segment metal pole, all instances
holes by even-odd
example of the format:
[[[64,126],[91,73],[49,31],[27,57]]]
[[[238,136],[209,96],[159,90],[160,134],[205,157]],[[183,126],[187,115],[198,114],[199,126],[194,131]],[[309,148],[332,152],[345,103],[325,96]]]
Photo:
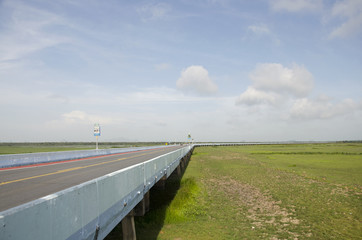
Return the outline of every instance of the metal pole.
[[[96,136],[96,150],[98,150],[98,136]]]

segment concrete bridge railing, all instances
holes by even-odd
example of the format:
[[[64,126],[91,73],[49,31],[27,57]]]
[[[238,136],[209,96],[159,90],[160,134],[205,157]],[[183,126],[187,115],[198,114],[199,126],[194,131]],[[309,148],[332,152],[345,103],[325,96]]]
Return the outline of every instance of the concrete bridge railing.
[[[34,153],[20,154],[12,154],[0,155],[0,168],[6,168],[27,165],[39,164],[44,163],[61,161],[99,156],[115,154],[126,152],[133,152],[161,148],[168,147],[164,145],[158,146],[142,147],[120,148],[105,149],[93,150],[85,150],[69,151],[47,152]]]
[[[144,203],[144,199],[147,200],[149,189],[155,185],[169,177],[173,171],[178,169],[186,156],[190,156],[193,149],[193,145],[189,145],[182,148],[147,161],[109,174],[36,200],[2,212],[0,212],[0,239],[4,240],[11,239],[42,239],[46,240],[53,239],[104,239],[115,226],[128,216],[139,203]],[[130,227],[125,220],[125,231]]]

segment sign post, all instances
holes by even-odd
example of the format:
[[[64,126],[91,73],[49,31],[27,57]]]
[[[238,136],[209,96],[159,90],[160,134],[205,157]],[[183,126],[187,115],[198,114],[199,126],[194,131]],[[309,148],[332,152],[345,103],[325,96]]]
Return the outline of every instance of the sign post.
[[[191,144],[191,133],[188,133],[188,136],[189,144]]]
[[[99,137],[101,132],[100,130],[100,126],[97,122],[95,125],[94,123],[94,136],[96,136],[96,150],[98,150],[98,137]]]

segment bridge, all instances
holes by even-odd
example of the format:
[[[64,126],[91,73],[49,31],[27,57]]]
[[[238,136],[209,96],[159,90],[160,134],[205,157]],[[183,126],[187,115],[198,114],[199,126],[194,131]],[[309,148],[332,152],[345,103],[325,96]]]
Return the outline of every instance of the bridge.
[[[143,216],[149,209],[150,189],[155,186],[163,187],[167,179],[172,173],[180,176],[191,156],[195,145],[171,146],[119,149],[97,150],[28,154],[0,155],[0,239],[104,239],[115,226],[122,221],[123,239],[136,239],[134,221],[134,216]]]

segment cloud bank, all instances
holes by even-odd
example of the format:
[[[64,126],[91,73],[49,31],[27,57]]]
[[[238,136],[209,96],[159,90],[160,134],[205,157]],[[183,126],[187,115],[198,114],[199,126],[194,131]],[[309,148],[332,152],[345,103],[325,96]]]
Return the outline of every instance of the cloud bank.
[[[289,68],[277,63],[264,63],[259,65],[248,75],[252,83],[236,100],[235,104],[239,106],[245,106],[249,107],[262,105],[268,109],[268,107],[274,107],[274,112],[279,112],[279,115],[286,119],[299,119],[303,120],[314,119],[329,119],[341,116],[346,116],[362,109],[362,105],[351,99],[347,99],[337,102],[327,96],[323,95],[315,99],[308,98],[313,89],[314,81],[313,75],[303,66],[294,64]]]
[[[144,21],[151,20],[157,20],[165,18],[170,11],[171,11],[171,7],[169,4],[165,3],[148,3],[139,8],[138,7],[138,12],[141,16]]]
[[[7,1],[4,4],[12,14],[12,18],[6,22],[7,25],[6,36],[0,38],[0,67],[7,62],[9,62],[21,60],[31,54],[39,51],[43,49],[67,42],[70,39],[55,33],[50,33],[45,30],[48,28],[55,25],[62,26],[66,25],[66,21],[57,15],[49,12],[15,2]]]
[[[330,34],[330,38],[343,38],[351,36],[356,34],[362,32],[362,1],[352,0],[347,0],[335,3],[331,11],[331,17],[334,19],[344,19],[344,22],[333,30]]]
[[[331,99],[325,96],[322,96],[314,100],[308,99],[307,98],[297,99],[293,105],[290,111],[291,117],[294,119],[330,119],[334,117],[346,115],[354,112],[358,110],[362,110],[361,105],[357,103],[351,99],[345,99],[338,103],[332,103]]]
[[[322,0],[271,0],[269,3],[272,10],[275,11],[300,12],[301,11],[313,11],[321,9],[323,3]]]
[[[330,39],[341,38],[346,38],[358,34],[362,32],[362,1],[358,0],[345,0],[337,1],[333,4],[331,8],[324,4],[322,0],[270,0],[269,3],[270,9],[275,12],[287,12],[294,13],[301,12],[305,13],[316,12],[320,12],[325,11],[326,13],[324,17],[331,21],[335,22],[336,21],[340,23],[331,30],[329,36]],[[259,32],[262,29],[258,29]]]
[[[256,68],[248,75],[253,84],[243,93],[242,93],[236,101],[237,105],[245,104],[247,105],[270,104],[275,105],[281,102],[285,98],[289,96],[296,97],[303,97],[309,94],[313,87],[314,82],[312,74],[304,67],[295,64],[290,68],[284,67],[283,65],[275,63],[264,63],[256,66]]]

